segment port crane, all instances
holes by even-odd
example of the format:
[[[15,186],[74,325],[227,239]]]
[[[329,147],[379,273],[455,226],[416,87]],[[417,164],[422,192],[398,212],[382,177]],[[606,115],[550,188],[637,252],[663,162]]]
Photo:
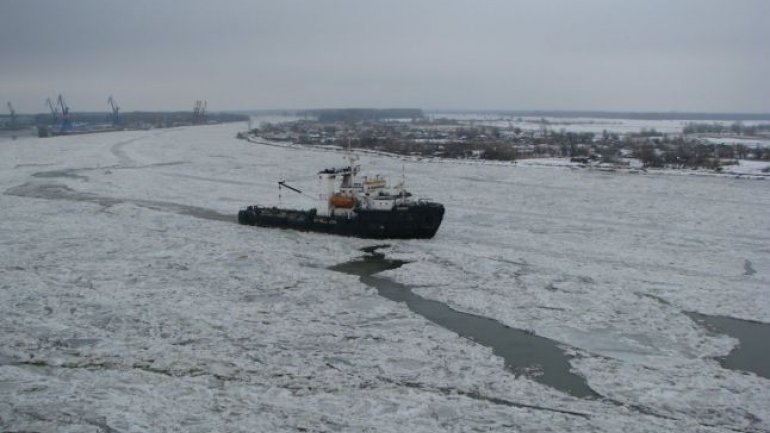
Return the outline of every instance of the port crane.
[[[207,101],[203,100],[204,101],[198,100],[195,103],[193,110],[193,124],[200,124],[205,122],[205,113],[207,106]]]
[[[53,122],[57,121],[59,117],[58,108],[57,106],[53,104],[51,98],[46,98],[46,103],[49,108],[51,112]]]
[[[117,126],[120,122],[119,115],[119,110],[120,108],[116,103],[113,97],[114,96],[109,96],[108,101],[110,105],[112,113],[112,120],[113,126]]]
[[[61,114],[62,122],[60,128],[60,132],[67,132],[72,131],[73,127],[69,114],[70,109],[65,102],[62,94],[58,94],[57,103],[61,110]]]
[[[12,102],[7,102],[7,104],[10,114],[10,127],[13,128],[16,126],[16,113],[11,103]]]

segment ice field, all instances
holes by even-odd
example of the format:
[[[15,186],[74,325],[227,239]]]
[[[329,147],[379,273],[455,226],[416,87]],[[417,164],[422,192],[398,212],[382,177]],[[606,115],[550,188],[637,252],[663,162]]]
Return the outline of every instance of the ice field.
[[[434,239],[384,242],[237,225],[235,213],[247,204],[279,204],[277,180],[292,179],[312,196],[316,171],[345,163],[341,152],[263,145],[234,138],[246,125],[233,124],[47,138],[20,138],[0,145],[0,431],[59,432],[278,432],[365,431],[369,432],[506,431],[535,432],[770,432],[770,377],[724,367],[720,360],[737,347],[739,340],[695,320],[690,312],[770,324],[770,179],[594,170],[554,165],[503,165],[412,160],[361,154],[362,174],[383,174],[398,182],[404,173],[411,192],[445,204],[446,218]],[[387,258],[407,263],[376,275],[408,288],[417,296],[551,340],[568,354],[572,373],[582,378],[598,397],[579,397],[539,382],[539,371],[510,371],[490,347],[466,338],[385,297],[356,276],[329,268],[364,256],[362,249],[376,245]],[[307,208],[316,206],[309,198],[283,190],[280,205]]]

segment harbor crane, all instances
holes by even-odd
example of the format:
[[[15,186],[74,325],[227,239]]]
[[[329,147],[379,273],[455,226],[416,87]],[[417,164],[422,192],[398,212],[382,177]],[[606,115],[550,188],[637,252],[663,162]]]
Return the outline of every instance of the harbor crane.
[[[16,113],[11,103],[12,102],[7,102],[7,105],[10,112],[10,124],[11,128],[15,127],[16,125]]]
[[[72,131],[73,127],[70,117],[69,113],[70,109],[65,102],[62,94],[59,94],[57,100],[57,105],[60,107],[61,111],[62,122],[60,128],[60,132],[67,132]]]
[[[193,124],[198,124],[205,123],[205,113],[207,106],[207,101],[203,100],[204,101],[198,100],[195,103],[193,110]]]
[[[119,115],[119,110],[120,108],[116,103],[113,97],[114,96],[109,96],[108,101],[110,105],[112,113],[112,120],[113,126],[117,126],[120,122]]]
[[[196,100],[196,101],[193,108],[192,123],[195,124],[197,123],[201,106],[201,102],[200,100]]]
[[[51,112],[53,122],[57,121],[59,117],[58,108],[57,106],[53,104],[51,98],[46,98],[46,103],[49,108]]]

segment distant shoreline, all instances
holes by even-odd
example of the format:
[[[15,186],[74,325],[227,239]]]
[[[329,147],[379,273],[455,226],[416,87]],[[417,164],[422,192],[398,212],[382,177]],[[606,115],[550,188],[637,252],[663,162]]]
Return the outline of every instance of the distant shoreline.
[[[648,112],[604,111],[556,110],[455,110],[425,109],[427,113],[438,115],[443,114],[463,114],[496,115],[523,117],[544,117],[622,119],[655,120],[730,121],[770,121],[770,113],[735,113],[723,112],[719,113],[697,112]]]
[[[709,121],[770,121],[770,113],[732,112],[655,111],[623,111],[601,110],[531,110],[509,109],[456,109],[422,108],[423,113],[430,116],[451,115],[463,114],[467,115],[529,117],[584,118],[615,119],[660,120]],[[262,115],[277,115],[302,117],[323,110],[318,108],[304,108],[302,109],[265,109],[243,110],[222,110],[222,112],[257,116]],[[347,108],[338,108],[342,111]],[[378,108],[374,110],[383,110]]]
[[[500,109],[451,109],[421,108],[425,114],[432,116],[465,114],[465,115],[529,117],[618,119],[653,120],[715,121],[770,121],[770,113],[726,112],[635,111],[587,110],[532,110]],[[300,117],[317,113],[329,109],[309,108],[301,109],[283,109],[219,110],[210,114],[262,116],[266,115],[293,116]],[[127,112],[126,115],[150,115],[154,116],[186,114],[188,112],[179,110],[163,111],[148,111],[139,110],[132,112]],[[85,117],[93,117],[106,118],[110,113],[85,111],[76,114]],[[373,110],[377,111],[400,110],[404,108],[339,108],[334,110]],[[42,112],[30,114],[19,114],[19,117],[47,117],[51,114]],[[10,116],[0,112],[0,119],[9,120]]]

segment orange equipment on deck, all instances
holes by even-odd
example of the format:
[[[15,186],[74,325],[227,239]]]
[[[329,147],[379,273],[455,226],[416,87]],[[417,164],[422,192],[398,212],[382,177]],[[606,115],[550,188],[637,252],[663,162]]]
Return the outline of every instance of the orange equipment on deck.
[[[330,203],[337,208],[353,208],[356,203],[356,199],[352,196],[341,194],[334,194],[330,199]]]

